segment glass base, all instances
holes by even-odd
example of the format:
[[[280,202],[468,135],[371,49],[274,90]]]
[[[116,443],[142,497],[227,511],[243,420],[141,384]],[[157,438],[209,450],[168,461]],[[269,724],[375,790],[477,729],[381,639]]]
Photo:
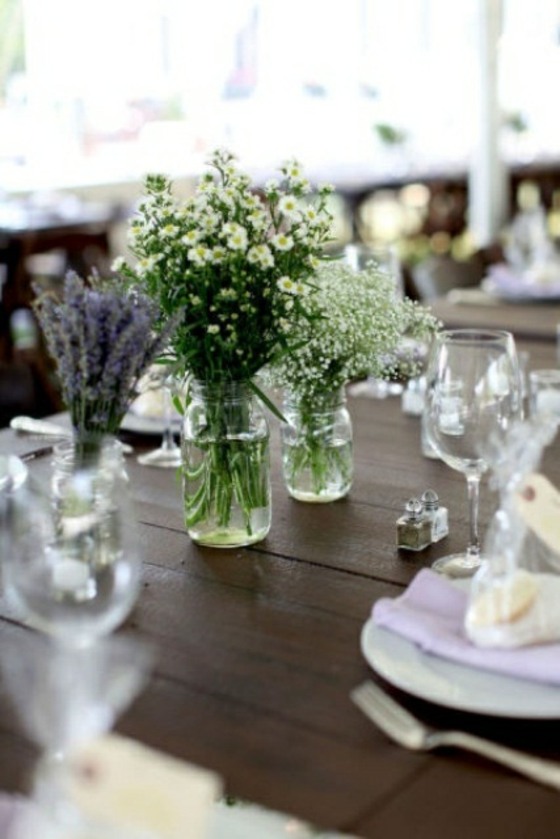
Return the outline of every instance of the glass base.
[[[237,548],[251,545],[265,538],[268,532],[269,526],[251,534],[242,528],[237,529],[215,530],[210,532],[198,531],[194,529],[188,532],[194,542],[202,546],[220,548]]]
[[[180,447],[170,449],[160,448],[137,457],[137,461],[142,465],[163,468],[176,468],[181,466],[182,460]]]
[[[473,576],[480,567],[481,563],[481,556],[471,556],[466,553],[461,553],[445,556],[435,561],[431,566],[433,570],[452,579],[469,578]]]
[[[349,486],[347,485],[340,491],[326,491],[323,493],[315,493],[311,491],[301,490],[288,486],[287,488],[290,496],[296,500],[303,502],[320,504],[323,503],[330,503],[345,497],[349,491]]]
[[[372,377],[366,379],[349,386],[349,393],[353,396],[361,396],[374,399],[384,399],[391,396],[400,396],[403,391],[403,387],[400,383]]]

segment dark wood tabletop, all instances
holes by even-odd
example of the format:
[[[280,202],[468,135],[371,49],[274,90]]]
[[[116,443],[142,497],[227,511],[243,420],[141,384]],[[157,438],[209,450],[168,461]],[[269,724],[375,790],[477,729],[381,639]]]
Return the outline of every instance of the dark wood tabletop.
[[[523,304],[498,301],[488,296],[488,303],[484,305],[473,303],[453,302],[445,297],[429,302],[433,311],[449,328],[493,328],[510,330],[519,338],[542,340],[556,340],[557,328],[560,323],[560,305],[556,303],[545,303]]]
[[[290,500],[283,486],[280,469],[278,425],[272,421],[273,523],[266,541],[244,549],[224,550],[195,547],[184,530],[178,484],[173,471],[142,467],[130,456],[127,465],[144,555],[143,585],[139,601],[122,631],[153,641],[157,648],[157,664],[149,686],[117,724],[117,730],[163,751],[220,773],[228,793],[301,817],[317,825],[366,837],[446,839],[550,838],[557,827],[560,795],[468,753],[450,750],[427,754],[410,753],[390,742],[349,700],[349,691],[366,678],[378,679],[360,652],[360,633],[378,597],[399,595],[418,571],[442,554],[464,548],[467,537],[467,502],[464,476],[420,453],[420,420],[402,413],[399,399],[355,398],[349,401],[355,435],[355,480],[349,497],[333,504],[313,505]],[[534,753],[560,759],[559,721],[512,720],[454,711],[425,702],[389,688],[404,704],[429,723],[471,731]],[[450,537],[420,553],[399,552],[395,545],[395,523],[408,497],[434,487],[449,510]],[[35,755],[4,692],[0,692],[0,790],[24,790]],[[22,454],[44,446],[46,441],[0,431],[0,451]],[[520,342],[535,366],[549,366],[555,359],[553,342]],[[560,486],[560,458],[556,443],[547,450],[545,473]],[[481,498],[481,521],[484,529],[497,501],[484,481]],[[0,636],[27,631],[9,619],[6,604],[1,600]],[[46,455],[28,463],[36,476],[48,477],[51,459]],[[159,441],[127,435],[139,453]]]

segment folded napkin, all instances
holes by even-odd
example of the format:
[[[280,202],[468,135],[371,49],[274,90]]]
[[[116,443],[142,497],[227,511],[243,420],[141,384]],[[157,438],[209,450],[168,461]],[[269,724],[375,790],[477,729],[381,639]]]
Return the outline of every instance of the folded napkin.
[[[493,649],[477,647],[468,640],[464,628],[464,620],[468,602],[468,593],[429,569],[423,569],[416,576],[403,595],[393,599],[383,598],[375,603],[372,612],[374,623],[406,638],[419,646],[422,650],[458,663],[515,677],[552,684],[560,686],[560,643],[541,644],[510,649]]]
[[[515,269],[506,263],[500,263],[490,266],[487,277],[482,281],[482,288],[492,294],[503,295],[517,299],[556,299],[560,293],[560,263],[556,261],[541,263],[521,271]]]

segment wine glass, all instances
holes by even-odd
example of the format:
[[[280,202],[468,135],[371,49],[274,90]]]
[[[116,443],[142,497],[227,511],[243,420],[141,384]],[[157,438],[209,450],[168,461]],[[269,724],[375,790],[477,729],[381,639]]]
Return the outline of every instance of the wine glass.
[[[451,577],[470,577],[480,565],[480,549],[478,517],[480,479],[489,466],[483,454],[486,440],[491,436],[505,432],[513,420],[521,416],[520,376],[513,335],[505,331],[460,329],[441,332],[435,337],[428,362],[426,403],[424,411],[425,431],[436,453],[448,465],[466,475],[469,504],[469,543],[465,552],[437,559],[432,568]]]
[[[388,244],[349,243],[344,247],[344,258],[347,264],[355,271],[361,271],[371,267],[387,275],[393,283],[395,296],[398,300],[403,297],[403,282],[401,269],[397,253],[394,247]],[[383,399],[390,395],[400,395],[403,389],[401,384],[397,382],[391,382],[384,379],[369,375],[366,380],[359,388],[359,393],[374,398]]]
[[[109,731],[118,717],[138,695],[147,682],[153,663],[154,651],[149,643],[126,636],[109,636],[88,647],[75,647],[63,645],[44,635],[19,629],[4,638],[0,659],[3,682],[26,735],[40,750],[40,756],[32,776],[32,799],[37,808],[29,809],[26,816],[32,820],[31,826],[24,817],[20,826],[23,836],[104,836],[117,838],[117,832],[103,825],[92,824],[72,792],[73,781],[80,768],[76,759],[81,747]]]
[[[181,451],[175,440],[173,430],[173,414],[172,393],[175,386],[175,380],[167,367],[162,367],[151,372],[148,381],[147,390],[161,391],[163,406],[163,430],[162,439],[159,447],[144,454],[138,456],[137,460],[141,465],[163,468],[175,468],[181,465]]]
[[[2,509],[4,545],[3,569],[5,586],[9,601],[30,625],[54,637],[61,644],[75,647],[91,645],[96,639],[113,631],[130,612],[139,592],[141,564],[136,518],[133,513],[126,480],[119,463],[105,457],[102,467],[73,470],[57,485],[56,494],[51,495],[30,478],[21,488],[5,496]]]

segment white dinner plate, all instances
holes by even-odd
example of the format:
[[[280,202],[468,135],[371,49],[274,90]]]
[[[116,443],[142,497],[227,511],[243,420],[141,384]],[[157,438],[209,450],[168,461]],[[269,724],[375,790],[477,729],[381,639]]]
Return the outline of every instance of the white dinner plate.
[[[548,286],[524,285],[514,286],[508,287],[497,282],[490,277],[483,280],[480,287],[489,295],[505,302],[516,303],[558,303],[560,300],[560,283],[556,282]]]
[[[371,617],[364,625],[361,636],[361,647],[363,655],[374,670],[389,683],[412,695],[437,704],[458,710],[510,718],[539,719],[551,719],[560,718],[560,687],[501,675],[480,669],[464,666],[424,652],[415,644],[401,636],[375,625]]]
[[[164,423],[162,417],[141,416],[130,411],[124,415],[120,428],[124,431],[146,435],[159,435],[163,434],[164,428]],[[181,417],[177,416],[172,419],[172,426],[174,433],[178,435],[180,433]]]
[[[291,816],[270,810],[255,804],[244,802],[237,803],[233,806],[229,806],[220,801],[213,808],[210,827],[208,833],[208,839],[265,839],[323,839],[358,839],[345,834],[328,831],[324,832]]]

